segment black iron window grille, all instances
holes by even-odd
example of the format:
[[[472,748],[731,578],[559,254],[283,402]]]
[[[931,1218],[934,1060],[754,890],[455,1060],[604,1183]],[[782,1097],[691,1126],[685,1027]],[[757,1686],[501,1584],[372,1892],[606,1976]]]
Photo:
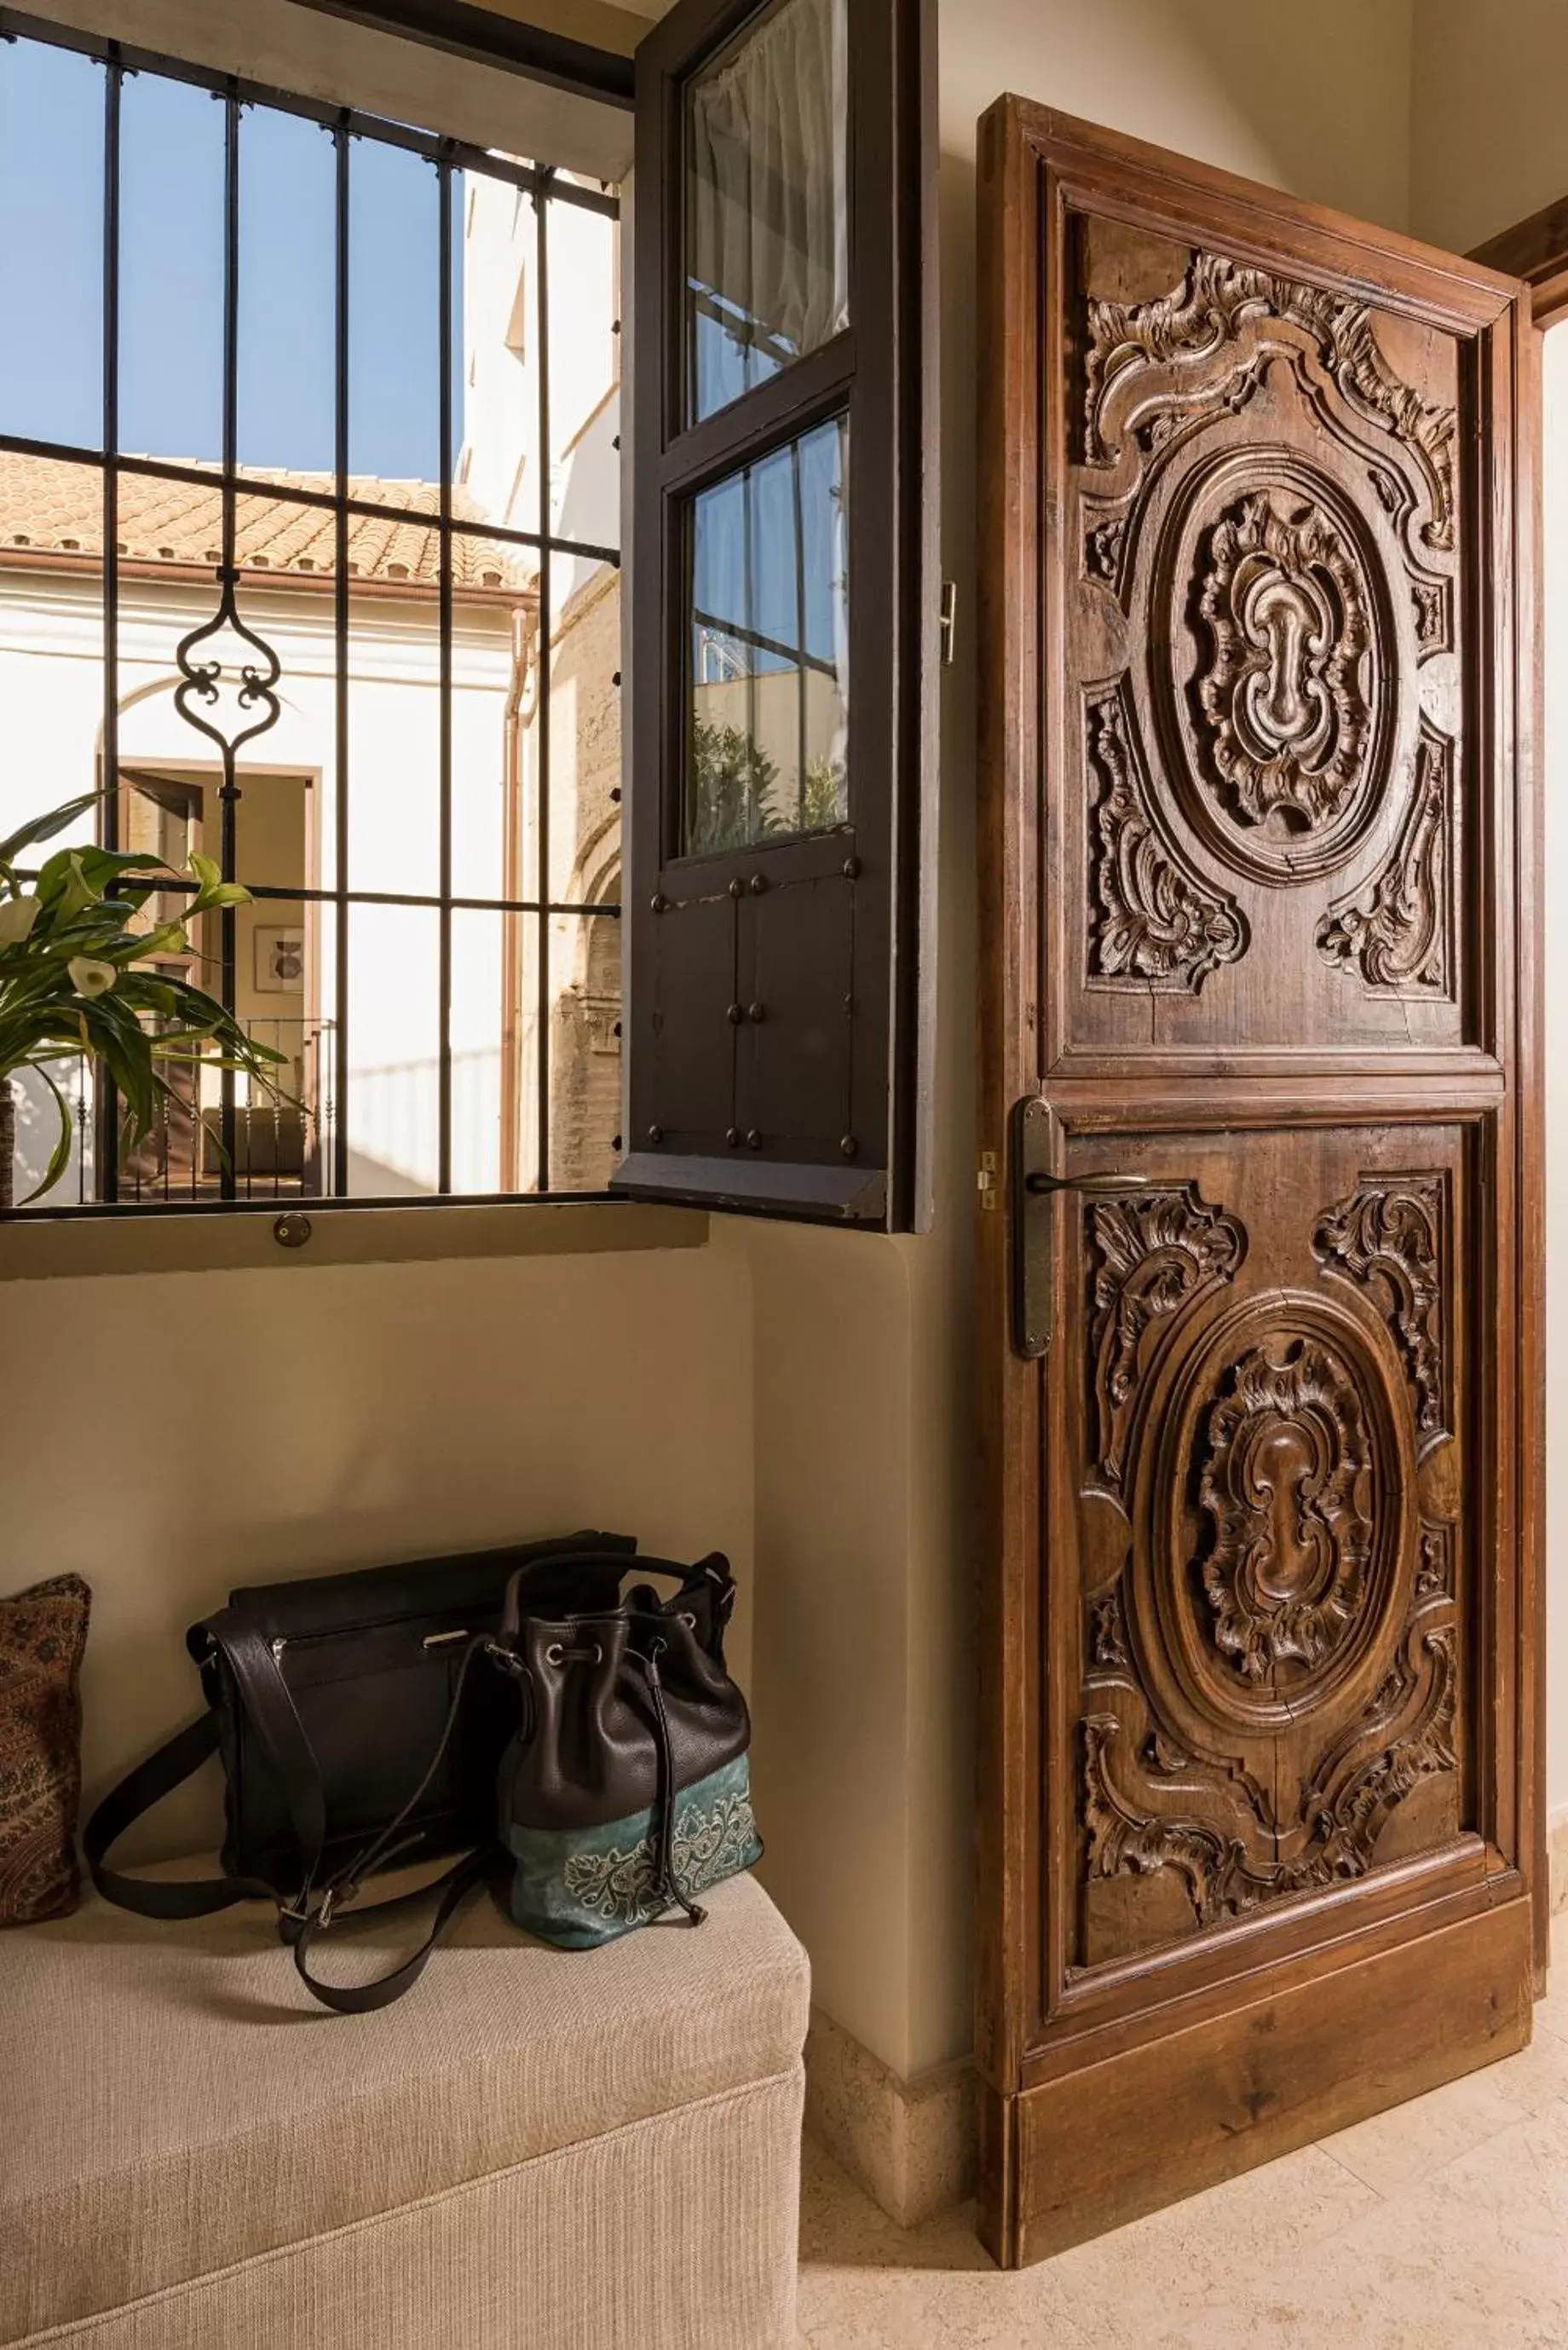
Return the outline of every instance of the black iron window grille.
[[[289,1054],[290,1103],[253,1099],[232,1073],[211,1072],[133,1153],[119,1149],[115,1102],[75,1072],[79,1147],[43,1211],[556,1194],[603,1191],[620,1146],[617,193],[564,172],[137,51],[0,10],[0,111],[65,78],[95,150],[57,159],[97,183],[91,208],[37,189],[33,240],[67,256],[90,208],[99,256],[94,283],[57,288],[64,326],[26,278],[0,296],[16,349],[56,339],[51,365],[0,362],[0,813],[14,820],[89,787],[102,791],[98,837],[109,847],[159,845],[177,868],[197,842],[253,899],[207,919],[202,976],[229,1010]],[[212,196],[187,228],[211,249],[212,447],[171,449],[149,421],[149,385],[159,374],[195,412],[176,293],[131,316],[151,272],[186,262],[137,244],[126,142],[150,139],[147,90],[194,92],[215,109]],[[247,279],[277,282],[249,195],[256,125],[319,141],[319,203],[289,230],[309,283],[327,289],[320,334],[298,364],[323,389],[324,462],[257,462],[247,421],[268,385],[293,398],[289,369],[247,377]],[[22,664],[54,657],[91,605],[102,691],[89,768],[46,781],[45,701],[5,706]],[[360,461],[369,370],[401,381],[387,325],[402,305],[430,463],[389,477]],[[377,174],[418,177],[419,263],[379,251],[380,282],[366,288]],[[56,400],[67,437],[38,431],[89,296],[97,332],[80,327],[75,382],[101,369],[100,415]],[[379,322],[382,348],[367,357],[357,338],[361,306]],[[148,359],[148,319],[177,320],[161,359]]]

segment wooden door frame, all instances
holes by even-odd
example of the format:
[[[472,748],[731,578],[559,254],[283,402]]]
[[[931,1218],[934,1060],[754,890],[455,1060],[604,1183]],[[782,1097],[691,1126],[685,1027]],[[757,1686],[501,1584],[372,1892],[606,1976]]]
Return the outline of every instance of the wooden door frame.
[[[1053,421],[1040,416],[1045,235],[1044,164],[1071,151],[1122,175],[1128,211],[1158,223],[1162,151],[1008,96],[981,120],[979,495],[979,826],[981,901],[988,909],[979,1007],[978,1378],[981,1482],[976,2060],[980,2078],[981,2233],[1004,2265],[1075,2240],[1073,2226],[1032,2234],[1023,2203],[1022,2089],[1043,2074],[1042,2043],[1030,2043],[1041,2005],[1044,1887],[1061,1857],[1043,1844],[1047,1823],[1039,1723],[1068,1693],[1048,1685],[1039,1568],[1046,1458],[1042,1374],[1013,1351],[1010,1326],[1012,1235],[1006,1136],[1013,1104],[1039,1089],[1042,990],[1050,990],[1038,915],[1046,857],[1037,780],[1049,752],[1044,687],[1063,625],[1046,593],[1044,441]],[[1492,782],[1498,854],[1518,914],[1487,1000],[1507,1085],[1500,1107],[1497,1277],[1518,1310],[1503,1332],[1521,1380],[1512,1462],[1499,1459],[1492,1499],[1515,1571],[1497,1576],[1487,1636],[1497,1743],[1515,1762],[1497,1779],[1482,1760],[1491,1849],[1486,1878],[1444,1893],[1423,1914],[1423,1948],[1456,1947],[1441,1928],[1489,1934],[1488,1912],[1508,1904],[1519,1950],[1526,1894],[1539,1991],[1545,1963],[1542,1500],[1543,1232],[1537,567],[1538,346],[1509,279],[1206,166],[1183,164],[1183,187],[1204,192],[1226,245],[1266,266],[1293,263],[1388,289],[1406,308],[1474,341],[1482,358],[1475,396],[1517,453],[1511,480],[1485,486],[1490,542],[1514,558],[1479,584],[1489,596],[1495,651],[1479,681],[1480,771]],[[1342,2016],[1349,1981],[1388,1983],[1397,1925],[1353,1925],[1329,1960],[1322,1947],[1280,1963],[1273,1976],[1298,2017],[1338,1981]],[[1409,2063],[1395,2089],[1342,2097],[1332,2119],[1312,2103],[1248,2131],[1251,2145],[1169,2189],[1167,2200],[1447,2076]],[[1249,1082],[1282,1107],[1293,1097],[1292,1079],[1261,1075]],[[1134,2214],[1105,2205],[1077,2235]],[[1118,2029],[1099,2034],[1112,2061],[1131,2043]],[[1427,1099],[1440,1104],[1446,1078],[1433,1072]],[[1285,2000],[1262,1989],[1249,1995],[1283,2011]],[[1179,189],[1168,216],[1182,235]]]
[[[1521,1201],[1521,1231],[1533,1249],[1540,1279],[1527,1296],[1533,1314],[1521,1361],[1521,1407],[1529,1415],[1532,1451],[1531,1505],[1541,1556],[1534,1677],[1536,1758],[1539,1783],[1535,1896],[1537,1991],[1544,1989],[1550,1956],[1551,1866],[1547,1795],[1546,1484],[1545,1389],[1547,1370],[1544,1283],[1547,1242],[1544,1179],[1545,1118],[1544,961],[1536,951],[1528,983],[1521,972],[1521,1003],[1530,1014],[1529,1051],[1521,1039],[1520,1104],[1525,1156],[1533,1179]],[[1527,286],[1537,338],[1568,318],[1568,195],[1475,247],[1470,257]],[[1521,454],[1521,477],[1527,462],[1537,524],[1532,544],[1533,673],[1521,687],[1521,712],[1527,710],[1537,779],[1532,812],[1535,895],[1530,930],[1532,950],[1539,940],[1542,911],[1538,895],[1544,872],[1544,612],[1542,583],[1543,454],[1540,353],[1536,348],[1530,446]]]

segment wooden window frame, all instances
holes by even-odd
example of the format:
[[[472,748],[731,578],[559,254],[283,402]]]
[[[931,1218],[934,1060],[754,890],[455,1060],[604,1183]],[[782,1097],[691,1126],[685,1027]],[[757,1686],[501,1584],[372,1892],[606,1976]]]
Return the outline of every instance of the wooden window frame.
[[[297,0],[299,4],[374,30],[389,33],[492,67],[498,66],[566,92],[624,106],[631,101],[633,81],[631,59],[589,43],[503,15],[482,0]]]
[[[611,1187],[622,1194],[906,1230],[929,1222],[930,921],[938,591],[935,556],[933,0],[849,0],[849,323],[826,344],[699,422],[685,424],[685,310],[682,282],[683,97],[691,76],[767,6],[757,0],[682,0],[639,45],[631,326],[628,888],[628,1155]],[[837,415],[848,415],[849,816],[843,827],[694,858],[679,850],[684,767],[688,508],[700,492]],[[768,1133],[764,1082],[748,1093],[745,1018],[724,1038],[710,1018],[684,1035],[669,1012],[669,973],[685,938],[664,916],[683,903],[734,899],[737,1000],[752,899],[795,882],[852,890],[852,970],[843,1044],[848,1115],[842,1135],[801,1143]],[[730,1121],[676,1130],[664,1110],[670,1057],[709,1055],[731,1050]]]

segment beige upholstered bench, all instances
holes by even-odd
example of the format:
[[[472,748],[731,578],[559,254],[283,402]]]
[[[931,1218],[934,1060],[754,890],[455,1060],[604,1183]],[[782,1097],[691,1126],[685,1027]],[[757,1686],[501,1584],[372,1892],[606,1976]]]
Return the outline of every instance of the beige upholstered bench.
[[[764,2350],[793,2344],[799,2137],[809,1977],[805,1955],[758,1886],[741,1877],[713,1892],[703,1929],[658,1925],[593,1953],[562,1954],[524,1939],[481,1898],[405,2001],[368,2017],[337,2017],[312,2005],[259,1907],[182,1927],[155,1925],[90,1901],[74,1919],[0,1937],[0,2344],[91,2345],[91,2350]],[[376,1971],[377,1942],[339,1945],[337,1971]]]

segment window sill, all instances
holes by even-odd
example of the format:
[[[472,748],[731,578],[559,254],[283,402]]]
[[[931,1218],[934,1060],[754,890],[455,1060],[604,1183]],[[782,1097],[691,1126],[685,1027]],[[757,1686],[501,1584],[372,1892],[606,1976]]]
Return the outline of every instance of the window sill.
[[[189,1216],[174,1211],[72,1221],[45,1218],[0,1220],[0,1281],[234,1270],[302,1269],[369,1263],[609,1253],[702,1246],[709,1219],[700,1211],[636,1203],[522,1201],[421,1208],[370,1207],[330,1211],[312,1217],[310,1237],[303,1246],[282,1246],[275,1234],[275,1216],[264,1211]]]

